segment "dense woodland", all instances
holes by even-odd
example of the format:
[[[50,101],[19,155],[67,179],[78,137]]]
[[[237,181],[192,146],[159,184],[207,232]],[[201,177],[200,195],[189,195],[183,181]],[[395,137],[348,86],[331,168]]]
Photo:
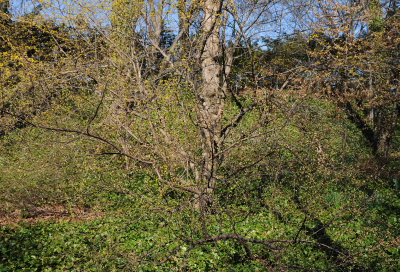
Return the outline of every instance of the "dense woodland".
[[[0,1],[0,271],[400,271],[400,3],[395,0],[131,0]]]

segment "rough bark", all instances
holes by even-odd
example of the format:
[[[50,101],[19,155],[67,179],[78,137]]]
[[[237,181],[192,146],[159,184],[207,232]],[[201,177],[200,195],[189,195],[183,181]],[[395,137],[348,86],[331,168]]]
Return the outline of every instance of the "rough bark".
[[[219,29],[220,25],[220,12],[222,0],[205,0],[203,9],[204,17],[202,25],[202,32],[204,36],[204,45],[201,56],[202,84],[199,95],[200,103],[199,115],[200,118],[201,132],[203,140],[203,150],[202,154],[203,158],[202,181],[205,186],[206,191],[211,192],[215,187],[215,176],[218,165],[218,160],[216,156],[220,142],[221,128],[221,121],[224,104],[224,97],[220,83],[220,77],[221,67],[218,62],[218,58],[220,50]]]

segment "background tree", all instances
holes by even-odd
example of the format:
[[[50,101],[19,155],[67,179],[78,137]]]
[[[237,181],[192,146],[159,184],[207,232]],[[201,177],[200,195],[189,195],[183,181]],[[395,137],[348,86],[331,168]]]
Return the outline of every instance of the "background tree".
[[[397,93],[398,84],[392,72],[397,69],[394,60],[397,49],[393,48],[392,41],[386,40],[386,31],[390,30],[392,39],[396,34],[393,18],[389,18],[393,11],[392,4],[386,5],[377,1],[371,1],[367,3],[360,2],[333,2],[329,6],[316,1],[313,18],[318,20],[308,22],[316,32],[310,34],[308,45],[308,55],[312,58],[308,70],[316,77],[308,77],[313,83],[312,88],[331,96],[340,108],[344,109],[349,119],[353,121],[363,133],[370,145],[373,154],[378,157],[388,158],[389,147],[398,119],[396,112],[398,98]],[[385,9],[386,15],[383,14]]]

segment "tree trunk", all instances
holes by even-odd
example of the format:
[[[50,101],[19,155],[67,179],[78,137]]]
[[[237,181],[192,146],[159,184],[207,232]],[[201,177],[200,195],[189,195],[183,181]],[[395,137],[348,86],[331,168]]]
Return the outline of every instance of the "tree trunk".
[[[397,102],[394,102],[390,113],[382,113],[377,115],[376,118],[378,119],[376,125],[374,133],[375,141],[374,151],[374,155],[383,157],[386,159],[388,158],[392,136],[395,130],[397,123],[398,119],[397,106]],[[386,115],[386,119],[384,118]],[[383,111],[385,110],[380,110]]]
[[[203,8],[204,18],[202,24],[202,28],[205,41],[202,56],[201,54],[202,84],[199,95],[200,103],[199,108],[199,112],[203,150],[202,154],[203,158],[202,183],[207,194],[211,193],[215,186],[215,177],[218,166],[218,161],[217,154],[220,143],[221,131],[221,122],[224,104],[224,96],[220,84],[220,77],[221,67],[217,60],[220,50],[219,30],[220,26],[220,17],[219,15],[222,3],[222,0],[206,0]]]

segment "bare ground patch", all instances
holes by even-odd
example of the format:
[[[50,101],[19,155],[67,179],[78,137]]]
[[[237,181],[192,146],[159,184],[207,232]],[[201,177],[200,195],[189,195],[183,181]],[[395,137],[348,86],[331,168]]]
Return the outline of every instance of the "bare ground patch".
[[[78,207],[68,208],[62,205],[44,205],[43,207],[31,206],[25,209],[17,208],[10,212],[2,211],[0,209],[0,225],[5,226],[3,225],[17,224],[22,222],[28,224],[33,224],[42,221],[87,221],[102,217],[104,213],[100,211],[90,210],[82,207]]]

